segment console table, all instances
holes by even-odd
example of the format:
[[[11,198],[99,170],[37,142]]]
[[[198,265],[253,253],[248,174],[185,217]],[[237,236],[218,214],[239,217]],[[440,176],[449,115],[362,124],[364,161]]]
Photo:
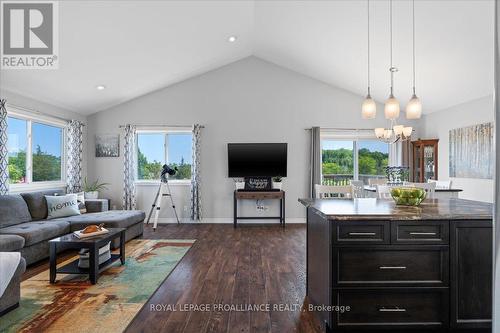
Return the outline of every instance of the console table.
[[[281,226],[285,227],[285,191],[249,191],[235,190],[233,195],[234,203],[234,227],[237,228],[237,223],[239,219],[279,219]],[[246,216],[238,216],[238,200],[268,200],[273,199],[280,200],[280,216],[258,216],[254,217]]]

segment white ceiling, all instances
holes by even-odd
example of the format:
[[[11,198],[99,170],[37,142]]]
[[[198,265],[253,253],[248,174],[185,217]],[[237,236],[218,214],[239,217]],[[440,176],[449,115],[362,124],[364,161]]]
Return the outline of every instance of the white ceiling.
[[[84,114],[91,114],[139,96],[249,56],[254,55],[360,95],[366,95],[366,1],[346,0],[326,1],[70,1],[60,3],[60,68],[56,70],[1,70],[0,87]],[[422,98],[425,112],[430,112],[491,94],[493,89],[493,0],[416,0],[417,32],[417,94]],[[388,0],[372,0],[372,95],[381,102],[387,97],[389,86],[389,57]],[[411,95],[411,1],[395,0],[394,5],[394,62],[400,71],[396,74],[395,95],[404,103]],[[238,35],[236,43],[226,42],[229,35]],[[97,91],[95,85],[105,84],[108,89]]]

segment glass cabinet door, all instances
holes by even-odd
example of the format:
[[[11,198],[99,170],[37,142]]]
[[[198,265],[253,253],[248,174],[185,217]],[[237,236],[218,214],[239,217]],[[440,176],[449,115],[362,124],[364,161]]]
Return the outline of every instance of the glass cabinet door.
[[[421,176],[421,147],[423,146],[419,145],[416,145],[414,148],[414,181],[416,182],[420,182]]]
[[[423,182],[427,182],[430,179],[435,179],[436,173],[435,162],[436,164],[435,157],[435,150],[434,145],[424,145],[423,152]]]

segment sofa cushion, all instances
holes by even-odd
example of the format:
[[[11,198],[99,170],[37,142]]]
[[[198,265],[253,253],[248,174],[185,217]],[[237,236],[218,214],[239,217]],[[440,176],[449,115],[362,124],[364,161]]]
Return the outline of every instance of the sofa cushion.
[[[10,252],[17,251],[23,248],[25,243],[25,241],[23,237],[16,235],[6,235],[0,234],[0,252]]]
[[[0,195],[0,228],[2,228],[21,223],[31,221],[31,216],[27,205],[22,196],[18,195]]]
[[[58,219],[70,222],[72,231],[80,230],[91,224],[99,224],[104,223],[105,227],[112,228],[127,228],[137,223],[142,223],[145,218],[145,214],[143,211],[125,210],[122,211],[118,210],[110,211],[84,214],[81,215]]]
[[[49,190],[45,191],[26,193],[22,193],[21,195],[26,202],[33,221],[45,219],[47,218],[48,212],[47,203],[45,197],[47,195],[53,196],[54,195],[62,195],[66,193],[62,190]]]
[[[0,229],[0,234],[11,234],[18,235],[24,238],[26,247],[40,242],[49,240],[56,237],[66,234],[70,233],[70,227],[69,223],[65,221],[48,220],[46,221],[29,222]]]

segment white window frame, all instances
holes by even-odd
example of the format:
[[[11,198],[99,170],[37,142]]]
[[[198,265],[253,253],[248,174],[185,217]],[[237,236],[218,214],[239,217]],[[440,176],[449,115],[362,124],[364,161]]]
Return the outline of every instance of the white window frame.
[[[359,141],[376,141],[378,140],[374,134],[373,135],[373,130],[366,131],[364,130],[348,130],[344,131],[336,130],[323,130],[322,128],[320,135],[321,147],[324,140],[337,141],[346,141],[353,142],[353,180],[359,180],[359,152],[358,145]],[[388,144],[389,162],[389,166],[393,154],[397,152]],[[323,181],[322,167],[321,169],[321,181]],[[322,156],[321,152],[321,164],[323,163]]]
[[[165,160],[168,164],[168,134],[188,134],[192,135],[192,128],[188,127],[155,127],[141,128],[139,127],[136,131],[136,140],[135,154],[136,170],[138,170],[138,136],[141,134],[164,134],[165,136],[164,148]],[[160,184],[160,180],[142,180],[138,179],[138,172],[136,172],[135,177],[135,184],[141,186],[157,186]],[[175,186],[191,186],[191,179],[185,179],[181,180],[173,179],[169,180],[169,184]]]
[[[67,123],[61,120],[53,118],[49,116],[35,115],[23,111],[12,106],[9,106],[6,116],[26,121],[27,142],[26,153],[26,174],[27,182],[25,183],[9,184],[9,192],[13,193],[17,193],[25,191],[31,191],[66,187],[66,171],[67,153],[66,151]],[[62,133],[61,142],[61,180],[57,181],[42,181],[32,182],[33,173],[32,156],[33,152],[32,141],[32,123],[37,123],[60,128]]]

